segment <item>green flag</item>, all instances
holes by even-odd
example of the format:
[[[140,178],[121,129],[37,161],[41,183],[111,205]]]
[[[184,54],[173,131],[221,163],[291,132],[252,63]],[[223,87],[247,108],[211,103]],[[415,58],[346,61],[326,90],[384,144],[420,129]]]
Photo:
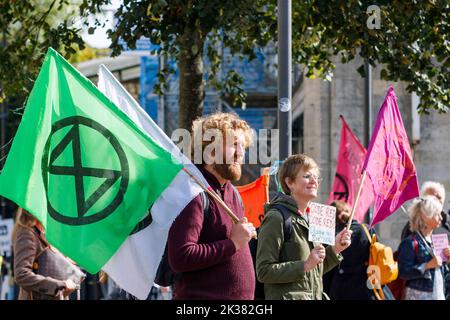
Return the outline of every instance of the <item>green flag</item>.
[[[45,227],[47,240],[91,273],[97,273],[117,250],[154,202],[182,168],[181,164],[172,159],[171,154],[161,148],[144,133],[116,106],[54,50],[50,48],[28,100],[22,120],[0,177],[0,194],[21,206],[38,218]]]

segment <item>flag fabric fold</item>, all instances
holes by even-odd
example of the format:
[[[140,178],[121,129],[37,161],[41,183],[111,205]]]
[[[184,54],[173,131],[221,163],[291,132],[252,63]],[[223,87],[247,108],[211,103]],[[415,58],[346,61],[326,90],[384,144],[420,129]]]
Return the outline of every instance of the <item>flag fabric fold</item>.
[[[419,188],[417,175],[408,139],[397,103],[397,98],[395,94],[394,89],[390,87],[378,115],[369,146],[365,162],[363,167],[372,183],[375,195],[374,211],[371,226],[372,226],[384,220],[395,211],[406,201],[419,196]]]
[[[51,47],[46,56],[29,98],[20,124],[0,178],[0,194],[16,203],[38,218],[45,228],[48,241],[90,273],[97,273],[116,252],[139,222],[146,216],[148,210],[181,171],[184,166],[151,139],[122,111],[108,99],[86,78],[82,75]]]
[[[341,115],[342,129],[339,150],[337,160],[336,172],[333,186],[327,201],[327,205],[336,200],[341,200],[346,202],[352,207],[355,201],[358,190],[361,180],[361,171],[365,160],[366,150],[349,127]],[[367,212],[374,200],[373,188],[369,179],[365,179],[364,183],[357,206],[355,210],[354,217],[358,222],[362,223]]]
[[[128,237],[120,248],[103,269],[120,287],[140,299],[145,299],[149,295],[157,269],[165,248],[168,232],[173,221],[189,202],[201,192],[201,187],[182,169],[154,203],[151,209],[152,222],[148,225],[144,223],[142,228]],[[161,147],[166,150],[205,186],[210,187],[203,176],[195,165],[183,155],[172,141],[149,116],[103,64],[99,69],[99,76],[98,87],[109,99],[123,110],[145,133]]]

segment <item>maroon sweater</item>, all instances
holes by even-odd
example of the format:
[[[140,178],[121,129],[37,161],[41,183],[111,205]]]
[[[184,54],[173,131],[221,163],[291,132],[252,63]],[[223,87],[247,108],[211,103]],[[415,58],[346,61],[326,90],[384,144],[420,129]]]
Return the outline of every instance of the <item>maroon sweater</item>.
[[[224,209],[210,198],[210,212],[204,224],[203,203],[200,194],[190,202],[175,220],[169,232],[168,243],[168,252],[170,267],[176,272],[181,273],[181,278],[175,283],[173,295],[174,299],[193,299],[234,300],[241,299],[254,300],[255,276],[251,254],[248,245],[237,251],[233,243],[229,238],[232,228],[232,221]],[[229,181],[222,188],[214,176],[200,166],[200,169],[210,185],[222,198],[229,207],[239,218],[243,218],[243,211],[238,198]]]

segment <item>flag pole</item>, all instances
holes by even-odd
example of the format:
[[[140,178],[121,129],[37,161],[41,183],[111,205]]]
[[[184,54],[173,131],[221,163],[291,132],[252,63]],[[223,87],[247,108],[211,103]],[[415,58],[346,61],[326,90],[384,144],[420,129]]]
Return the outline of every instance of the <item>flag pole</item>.
[[[185,168],[183,169],[199,186],[218,202],[218,204],[222,206],[235,224],[237,224],[240,220],[231,210],[221,198],[214,192],[210,190],[203,184],[192,174]]]
[[[360,196],[364,183],[366,176],[366,171],[364,170],[362,174],[361,180],[356,197],[355,201],[354,201],[351,213],[351,215],[347,224],[346,229],[349,230],[350,228],[351,223],[353,219],[354,214],[359,201]]]
[[[269,193],[270,174],[270,167],[265,167],[267,168],[263,168],[263,175],[267,176],[267,184],[265,186],[266,197],[267,201],[266,203],[268,203],[270,202]]]

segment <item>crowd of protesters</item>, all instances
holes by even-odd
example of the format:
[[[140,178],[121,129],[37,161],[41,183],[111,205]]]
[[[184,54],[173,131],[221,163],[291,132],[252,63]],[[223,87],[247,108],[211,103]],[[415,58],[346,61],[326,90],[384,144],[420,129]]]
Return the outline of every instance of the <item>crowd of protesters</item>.
[[[218,130],[228,137],[231,130],[233,141],[223,141],[223,160],[198,164],[199,169],[213,190],[240,220],[233,223],[225,209],[212,198],[209,199],[208,215],[205,214],[205,204],[201,195],[193,199],[176,218],[169,232],[167,247],[170,266],[177,275],[176,281],[172,287],[161,287],[155,284],[147,299],[240,299],[253,300],[255,287],[258,282],[263,283],[265,299],[319,300],[323,299],[344,300],[371,300],[376,299],[367,284],[367,265],[371,243],[369,238],[375,231],[366,232],[363,225],[355,220],[349,221],[351,207],[343,201],[336,201],[330,205],[336,207],[336,242],[332,247],[308,241],[309,223],[309,203],[316,198],[321,179],[319,167],[314,159],[303,154],[296,154],[285,159],[279,170],[278,177],[283,192],[278,193],[266,207],[265,214],[258,232],[244,216],[244,210],[238,193],[231,182],[240,180],[242,159],[251,139],[251,129],[245,121],[232,114],[220,113],[194,121],[194,132],[203,132],[209,129]],[[420,198],[415,199],[409,209],[410,219],[402,234],[402,241],[398,249],[399,279],[403,280],[403,299],[431,299],[436,300],[449,298],[450,277],[449,273],[450,247],[444,250],[444,259],[434,253],[432,234],[445,234],[450,238],[450,216],[443,211],[445,190],[442,184],[435,182],[425,182],[422,188]],[[70,279],[55,279],[37,274],[34,269],[37,259],[47,247],[52,249],[45,239],[45,230],[37,219],[19,208],[13,238],[14,261],[12,265],[14,280],[18,287],[18,299],[70,299],[79,287]],[[106,275],[86,275],[77,299],[135,299],[120,288]],[[256,256],[252,257],[248,244],[252,238],[258,237]],[[385,299],[395,299],[388,287],[383,285]],[[284,229],[287,218],[291,224],[291,231],[287,238]]]

